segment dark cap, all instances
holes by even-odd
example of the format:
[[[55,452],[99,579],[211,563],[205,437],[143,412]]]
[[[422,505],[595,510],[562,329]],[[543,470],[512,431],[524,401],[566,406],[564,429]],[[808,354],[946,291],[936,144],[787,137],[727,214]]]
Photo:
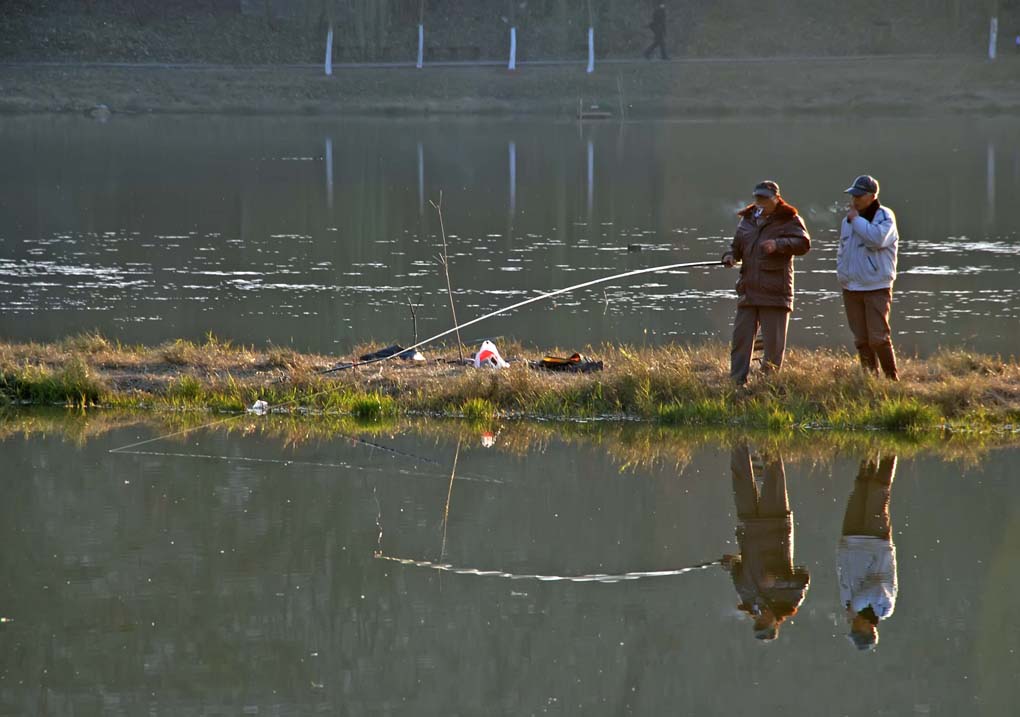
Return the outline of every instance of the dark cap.
[[[873,649],[876,645],[878,641],[877,631],[861,632],[851,631],[848,636],[850,640],[858,650],[865,651]]]
[[[856,178],[851,186],[844,191],[855,196],[861,196],[867,194],[879,194],[879,183],[875,178],[869,175],[861,175]]]
[[[780,190],[779,186],[775,181],[767,180],[759,183],[754,187],[753,195],[772,198],[780,195]]]

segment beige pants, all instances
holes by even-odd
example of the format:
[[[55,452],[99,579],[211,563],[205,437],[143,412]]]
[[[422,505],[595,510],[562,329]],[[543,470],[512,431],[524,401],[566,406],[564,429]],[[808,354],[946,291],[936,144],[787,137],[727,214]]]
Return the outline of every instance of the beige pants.
[[[731,355],[731,379],[741,384],[745,383],[749,373],[755,337],[760,325],[764,346],[764,355],[763,372],[777,371],[781,368],[785,351],[790,313],[784,307],[738,306],[734,322]]]
[[[876,373],[880,364],[886,377],[898,381],[898,374],[889,321],[893,291],[889,288],[870,291],[843,291],[843,300],[849,326],[852,332],[862,367],[867,371]]]

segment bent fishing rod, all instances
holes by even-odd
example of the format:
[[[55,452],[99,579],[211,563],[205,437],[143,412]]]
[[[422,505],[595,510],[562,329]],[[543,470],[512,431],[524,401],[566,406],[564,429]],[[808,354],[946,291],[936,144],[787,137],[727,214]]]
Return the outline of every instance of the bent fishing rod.
[[[421,341],[407,348],[389,355],[360,361],[347,362],[320,372],[319,376],[384,361],[417,349],[466,327],[539,301],[588,287],[645,274],[659,273],[678,269],[702,267],[726,266],[721,260],[670,264],[644,268],[613,275],[602,277],[537,295],[483,315],[462,323]]]
[[[439,333],[391,355],[355,362],[348,362],[320,372],[315,375],[324,375],[353,368],[372,364],[394,358],[408,351],[412,351],[466,327],[530,304],[583,288],[640,275],[665,272],[680,269],[717,266],[726,266],[721,260],[670,264],[644,268],[595,279],[537,295],[470,320]],[[237,419],[246,414],[234,414],[202,425],[187,428],[113,449],[111,453],[126,452],[137,447],[170,438],[186,435],[196,430],[203,429]],[[295,403],[300,399],[295,397],[274,406],[278,408]],[[284,375],[271,383],[278,383],[287,379]],[[320,395],[333,389],[326,389],[312,395]],[[262,409],[268,411],[268,403]]]

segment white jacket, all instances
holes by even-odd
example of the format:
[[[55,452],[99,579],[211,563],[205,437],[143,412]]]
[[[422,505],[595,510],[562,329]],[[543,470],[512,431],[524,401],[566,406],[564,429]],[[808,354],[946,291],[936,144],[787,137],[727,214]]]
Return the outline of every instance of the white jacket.
[[[898,588],[895,547],[891,540],[867,536],[843,536],[839,542],[837,564],[841,604],[848,605],[857,613],[870,605],[876,616],[882,619],[889,617],[894,611]]]
[[[837,276],[842,288],[851,291],[868,291],[893,287],[896,276],[898,245],[898,232],[894,213],[888,207],[880,206],[871,222],[859,215],[851,222],[845,219],[841,222],[839,246],[837,252]]]

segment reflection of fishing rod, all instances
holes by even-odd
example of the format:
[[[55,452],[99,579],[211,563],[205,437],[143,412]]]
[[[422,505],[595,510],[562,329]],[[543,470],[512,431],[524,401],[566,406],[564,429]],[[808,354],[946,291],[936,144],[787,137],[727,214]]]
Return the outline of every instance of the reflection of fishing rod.
[[[473,575],[483,577],[494,577],[513,580],[534,580],[542,582],[586,582],[608,584],[647,578],[679,576],[688,573],[703,570],[713,566],[722,564],[722,559],[671,570],[649,571],[639,571],[616,574],[603,574],[599,573],[569,576],[512,573],[498,570],[483,570],[475,568],[461,568],[448,563],[441,563],[388,556],[378,550],[374,555],[376,559],[385,560],[407,566],[426,568],[438,571],[464,575]]]
[[[643,274],[658,273],[677,269],[716,266],[724,266],[720,260],[671,264],[645,268],[599,278],[537,295],[462,323],[395,353],[358,362],[347,362],[319,372],[319,375],[331,373],[387,360],[412,351],[464,328],[533,303],[583,288]]]

